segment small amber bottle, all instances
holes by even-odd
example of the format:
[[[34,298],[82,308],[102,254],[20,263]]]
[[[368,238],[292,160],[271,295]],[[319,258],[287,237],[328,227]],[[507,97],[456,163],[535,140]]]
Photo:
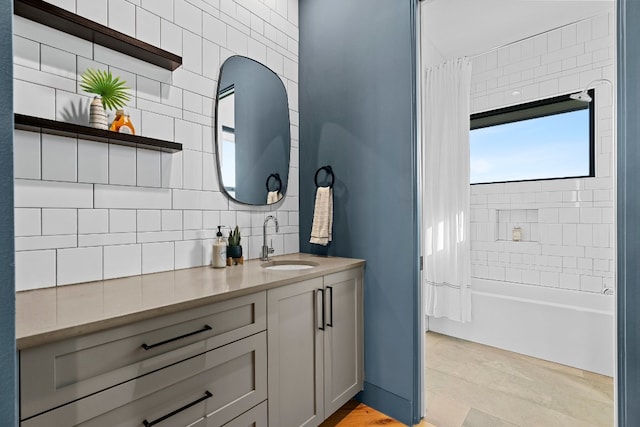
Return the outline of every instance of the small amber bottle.
[[[117,110],[116,113],[115,117],[109,128],[111,131],[118,132],[120,128],[122,125],[124,117],[124,110]]]
[[[134,135],[135,135],[135,129],[132,123],[128,114],[127,113],[124,117],[122,124],[119,129],[119,132],[124,133],[130,133]],[[130,132],[126,131],[128,129]]]
[[[128,133],[135,135],[135,129],[132,123],[131,123],[129,115],[125,114],[123,110],[117,110],[115,118],[110,127],[110,130],[115,132]]]

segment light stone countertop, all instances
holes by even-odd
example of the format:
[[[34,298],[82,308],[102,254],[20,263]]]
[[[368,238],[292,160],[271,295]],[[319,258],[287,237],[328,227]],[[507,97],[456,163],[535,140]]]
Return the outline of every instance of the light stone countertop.
[[[291,254],[271,258],[276,261],[291,260],[302,260],[311,261],[319,265],[310,269],[290,271],[268,270],[262,267],[263,260],[246,260],[244,264],[218,269],[207,266],[100,281],[16,292],[16,341],[18,349],[23,349],[127,324],[248,294],[342,271],[365,265],[365,260],[333,257],[323,257],[306,254]]]

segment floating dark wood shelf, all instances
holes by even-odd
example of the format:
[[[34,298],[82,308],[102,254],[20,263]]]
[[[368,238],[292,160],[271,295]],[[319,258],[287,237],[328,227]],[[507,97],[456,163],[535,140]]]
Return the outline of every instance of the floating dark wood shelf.
[[[181,57],[117,31],[41,0],[14,0],[14,14],[70,34],[147,62],[172,71],[183,64]]]
[[[76,137],[94,141],[147,149],[166,152],[176,152],[182,150],[182,144],[147,137],[109,131],[76,124],[63,122],[25,115],[19,114],[15,114],[15,128],[17,129],[71,137]]]

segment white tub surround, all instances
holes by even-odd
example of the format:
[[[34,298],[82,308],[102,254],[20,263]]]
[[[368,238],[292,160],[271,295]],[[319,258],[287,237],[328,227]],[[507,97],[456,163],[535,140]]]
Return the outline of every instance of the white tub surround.
[[[613,184],[614,112],[614,87],[601,81],[595,84],[595,177],[586,178],[471,185],[472,278],[510,282],[600,294],[604,288],[614,288],[614,188]],[[589,84],[600,79],[615,81],[614,53],[615,15],[612,11],[504,47],[473,58],[472,95],[472,114],[560,95],[580,92]],[[511,232],[515,224],[522,227],[523,241],[513,243]]]

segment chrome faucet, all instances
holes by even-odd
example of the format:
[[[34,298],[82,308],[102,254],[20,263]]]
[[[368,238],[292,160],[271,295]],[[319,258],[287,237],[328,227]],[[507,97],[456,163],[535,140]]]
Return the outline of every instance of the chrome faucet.
[[[269,255],[274,253],[274,247],[267,247],[267,223],[271,218],[275,224],[275,228],[276,234],[279,230],[279,226],[278,221],[273,215],[266,216],[263,226],[263,242],[261,254],[261,261],[269,261]]]

